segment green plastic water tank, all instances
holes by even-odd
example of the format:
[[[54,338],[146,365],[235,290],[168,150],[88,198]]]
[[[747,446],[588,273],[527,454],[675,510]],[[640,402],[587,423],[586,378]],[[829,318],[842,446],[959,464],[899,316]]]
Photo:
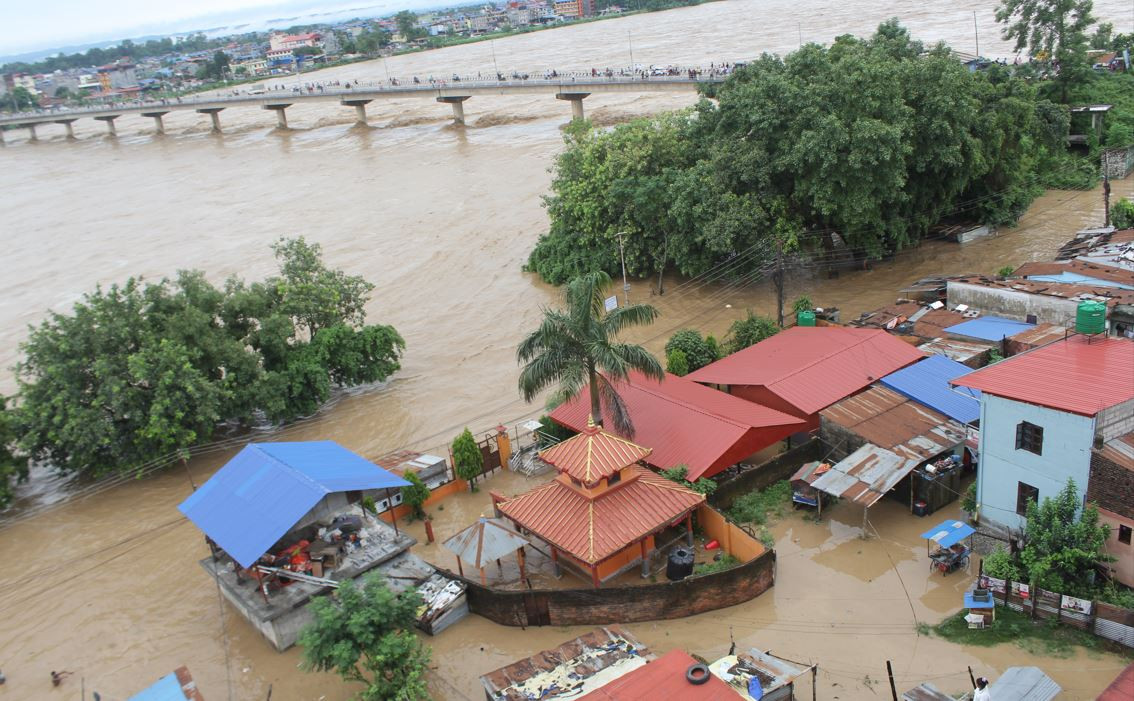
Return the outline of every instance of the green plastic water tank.
[[[1076,318],[1076,332],[1083,334],[1099,334],[1105,332],[1106,307],[1105,303],[1097,301],[1083,301],[1078,304]]]
[[[810,310],[802,310],[797,315],[797,326],[812,327],[816,326],[816,316],[814,311]]]

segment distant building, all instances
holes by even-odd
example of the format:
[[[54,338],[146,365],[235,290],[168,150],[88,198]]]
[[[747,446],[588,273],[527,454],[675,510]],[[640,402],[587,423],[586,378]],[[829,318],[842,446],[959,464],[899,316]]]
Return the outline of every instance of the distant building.
[[[1134,341],[1115,337],[1077,335],[1013,357],[953,380],[952,385],[981,390],[980,459],[976,493],[982,519],[1016,530],[1023,526],[1028,502],[1056,496],[1070,478],[1075,481],[1081,498],[1086,496],[1092,474],[1092,449],[1134,431]]]
[[[137,87],[138,83],[134,64],[121,62],[102,66],[96,70],[99,83],[103,91],[119,90],[124,88]]]
[[[574,19],[582,16],[580,5],[581,0],[556,0],[553,4],[553,8],[554,12],[557,16],[570,19]]]
[[[283,50],[291,50],[305,46],[312,47],[319,45],[323,35],[317,33],[309,33],[294,35],[289,35],[281,33],[274,33],[269,37],[270,49],[274,51]]]

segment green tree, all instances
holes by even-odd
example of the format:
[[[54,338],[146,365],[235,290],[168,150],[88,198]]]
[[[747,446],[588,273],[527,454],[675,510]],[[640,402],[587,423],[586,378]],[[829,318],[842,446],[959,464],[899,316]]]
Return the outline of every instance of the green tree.
[[[1124,229],[1134,227],[1134,203],[1126,198],[1121,198],[1116,203],[1111,206],[1110,214],[1111,224],[1118,229]]]
[[[1088,40],[1087,30],[1095,23],[1092,0],[1001,0],[996,15],[998,21],[1004,25],[1003,38],[1015,41],[1016,51],[1027,48],[1033,57],[1044,58],[1057,66],[1058,73],[1055,79],[1060,93],[1060,101],[1066,103],[1071,85],[1084,80],[1090,69],[1086,55]]]
[[[517,361],[523,364],[519,379],[519,390],[528,403],[546,388],[557,385],[556,399],[562,401],[575,397],[587,386],[590,393],[592,419],[597,426],[603,425],[602,412],[604,405],[610,413],[616,430],[628,436],[633,436],[633,424],[625,404],[615,390],[614,381],[627,379],[631,370],[636,370],[653,379],[664,380],[664,372],[656,359],[641,346],[616,342],[616,336],[627,328],[652,323],[659,313],[653,306],[642,304],[625,306],[606,312],[604,308],[604,292],[610,285],[610,277],[604,271],[596,271],[572,280],[565,288],[566,309],[545,309],[540,326],[523,339],[517,350]]]
[[[1094,570],[1097,563],[1111,560],[1105,549],[1105,543],[1109,535],[1109,526],[1099,523],[1098,509],[1091,504],[1081,509],[1082,501],[1074,481],[1069,479],[1065,487],[1053,498],[1045,498],[1042,503],[1029,502],[1019,559],[1031,584],[1048,590],[1075,595],[1090,595],[1094,588]]]
[[[808,295],[801,295],[794,300],[792,310],[794,314],[798,314],[803,311],[809,311],[814,309],[814,304]]]
[[[1094,34],[1091,35],[1089,43],[1090,49],[1099,50],[1110,50],[1114,41],[1114,27],[1113,23],[1107,22],[1101,22],[1096,27]]]
[[[686,376],[690,371],[689,362],[686,354],[681,348],[673,348],[666,353],[666,371],[677,376]]]
[[[34,95],[27,89],[22,86],[16,86],[9,92],[7,96],[0,101],[8,110],[16,112],[26,110],[36,106],[38,102]]]
[[[295,318],[297,324],[313,338],[319,329],[338,323],[361,324],[365,318],[364,306],[375,286],[360,276],[350,276],[341,271],[328,269],[323,262],[321,245],[309,243],[301,236],[296,238],[280,238],[271,247],[280,265],[280,277],[268,279],[267,284],[275,286],[274,294],[278,296],[281,310]]]
[[[314,598],[309,606],[315,620],[300,633],[299,642],[303,649],[303,666],[306,670],[337,673],[344,680],[366,685],[355,697],[364,701],[427,701],[429,697],[426,679],[431,652],[414,633],[416,611],[423,601],[413,588],[400,593],[394,593],[378,573],[365,576],[361,588],[352,580],[345,580],[333,595]]]
[[[430,490],[415,472],[407,471],[405,474],[405,479],[412,484],[401,488],[403,503],[410,507],[412,511],[411,518],[423,518],[425,515],[423,505],[430,495]]]
[[[697,370],[719,359],[719,349],[714,342],[710,344],[708,339],[704,339],[698,331],[689,329],[684,329],[678,331],[670,337],[665,346],[667,357],[675,350],[679,350],[685,355],[689,372]],[[677,374],[688,374],[686,373],[673,373]]]
[[[661,470],[660,474],[667,479],[677,483],[698,493],[708,496],[715,492],[718,487],[717,481],[706,478],[699,478],[695,482],[691,482],[687,479],[688,471],[688,465],[681,464],[671,468]]]
[[[15,414],[7,408],[7,399],[0,395],[0,511],[10,504],[13,497],[14,483],[28,479],[28,471],[27,460],[16,452],[17,436],[15,421]]]
[[[778,333],[780,329],[774,320],[756,315],[752,310],[748,310],[746,318],[735,321],[730,327],[729,333],[726,339],[726,347],[729,353],[734,353],[757,343]]]
[[[426,30],[418,26],[418,20],[417,16],[414,12],[407,10],[402,10],[396,14],[394,18],[399,32],[408,42],[426,35]]]
[[[454,463],[454,470],[458,477],[469,482],[475,492],[475,479],[482,474],[484,463],[483,456],[477,443],[467,426],[464,431],[456,437],[451,445],[451,451]]]

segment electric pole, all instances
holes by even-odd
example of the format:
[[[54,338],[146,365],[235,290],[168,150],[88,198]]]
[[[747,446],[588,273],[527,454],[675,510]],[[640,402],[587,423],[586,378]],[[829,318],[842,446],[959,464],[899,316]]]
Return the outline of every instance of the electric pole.
[[[777,252],[776,269],[773,278],[777,293],[777,322],[780,328],[784,328],[784,300],[785,272],[783,242],[777,240]]]
[[[976,10],[973,11],[974,27],[974,36],[975,40],[976,56],[979,61],[980,56],[979,43],[979,34],[977,22],[977,15]]]
[[[1103,188],[1104,202],[1104,227],[1110,227],[1111,223],[1110,220],[1109,203],[1111,190],[1111,186],[1109,180],[1109,175],[1106,163],[1105,153],[1103,157],[1104,161],[1103,169],[1104,175],[1104,184]]]
[[[632,74],[635,72],[633,55],[632,48],[632,38],[631,33],[628,29],[628,40],[630,63],[630,73]]]
[[[625,305],[629,307],[629,293],[630,287],[627,280],[624,253],[624,237],[627,232],[618,232],[616,235],[619,240],[620,253],[623,282],[623,286]]]
[[[494,40],[490,40],[490,45],[492,50],[492,54],[494,66],[497,78],[498,83],[501,75],[498,68],[497,63],[494,45]]]

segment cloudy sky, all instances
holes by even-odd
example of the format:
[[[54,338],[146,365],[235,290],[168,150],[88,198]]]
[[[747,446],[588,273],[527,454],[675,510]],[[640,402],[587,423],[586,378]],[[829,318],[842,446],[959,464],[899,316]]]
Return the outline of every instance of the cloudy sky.
[[[13,0],[0,0],[0,56],[78,44],[155,34],[165,34],[245,23],[255,23],[274,18],[308,15],[314,12],[331,12],[340,20],[340,13],[354,10],[356,15],[373,15],[384,12],[384,8],[422,7],[439,4],[434,0],[298,0],[40,0],[33,2]]]

